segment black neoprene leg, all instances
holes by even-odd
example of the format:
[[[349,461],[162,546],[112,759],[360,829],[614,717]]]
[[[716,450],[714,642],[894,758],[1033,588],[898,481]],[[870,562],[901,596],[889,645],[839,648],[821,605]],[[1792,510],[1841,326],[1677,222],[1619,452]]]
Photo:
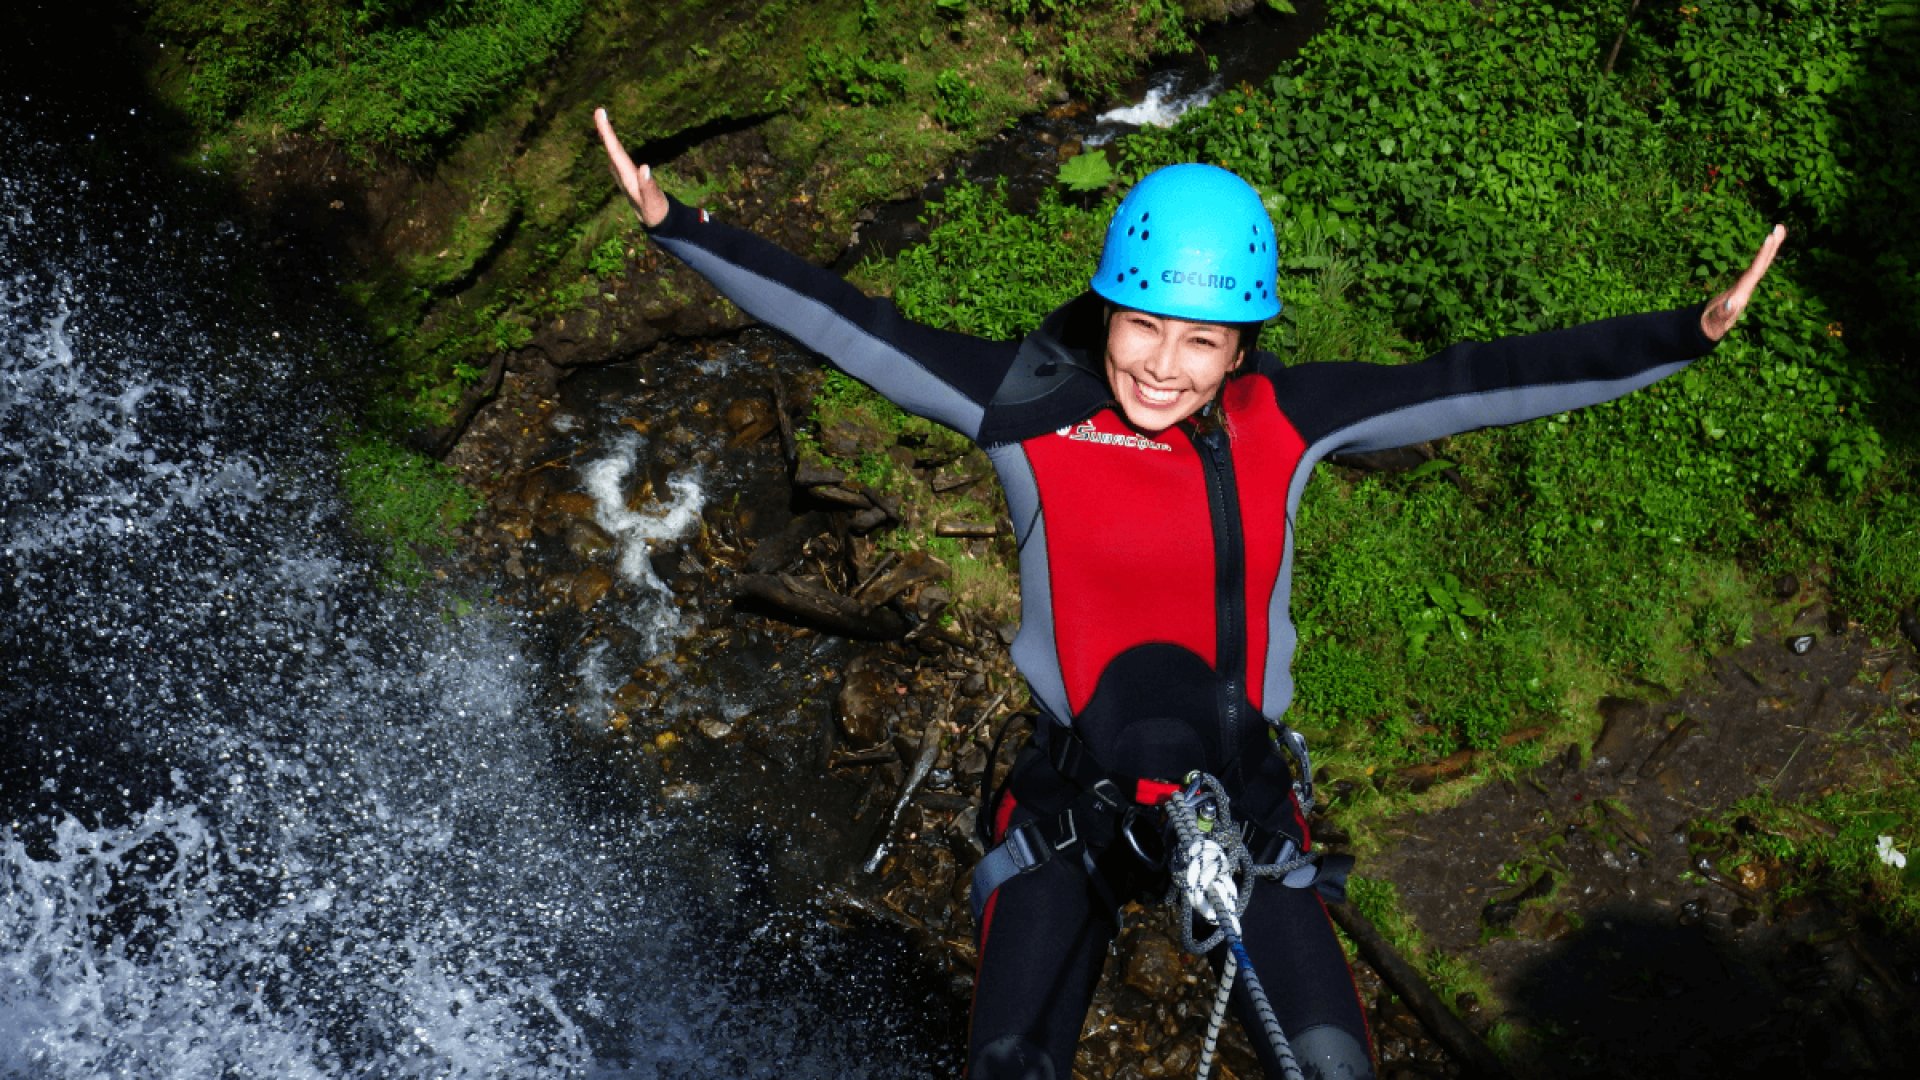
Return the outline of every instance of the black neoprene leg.
[[[1116,909],[1086,870],[1079,850],[1058,855],[1034,871],[1010,878],[997,891],[986,912],[975,985],[969,1051],[969,1076],[974,1080],[1069,1080],[1078,1036],[1116,929]],[[1034,791],[1035,784],[1015,785],[1014,790],[1049,804],[1055,791]],[[1024,803],[1014,808],[1009,825],[1033,817]]]
[[[1292,889],[1271,880],[1260,881],[1242,924],[1245,944],[1260,982],[1308,1080],[1373,1077],[1366,1022],[1350,970],[1321,899],[1314,889]],[[1243,977],[1236,980],[1232,1004],[1269,1077],[1284,1075],[1266,1036]]]

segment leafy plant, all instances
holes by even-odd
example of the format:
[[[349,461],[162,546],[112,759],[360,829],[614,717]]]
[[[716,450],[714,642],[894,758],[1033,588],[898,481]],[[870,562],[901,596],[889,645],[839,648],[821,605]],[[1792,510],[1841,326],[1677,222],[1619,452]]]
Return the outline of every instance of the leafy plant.
[[[1469,625],[1491,616],[1490,610],[1464,587],[1456,575],[1444,572],[1437,579],[1430,579],[1423,583],[1422,590],[1426,603],[1409,617],[1405,623],[1408,651],[1417,658],[1425,656],[1427,642],[1436,633],[1445,632],[1461,643],[1469,641]]]
[[[984,93],[959,72],[953,69],[944,69],[936,76],[934,86],[936,102],[935,120],[951,129],[961,129],[973,127],[979,120],[977,106]]]
[[[1116,173],[1104,149],[1093,149],[1076,155],[1061,164],[1057,177],[1057,182],[1072,192],[1081,193],[1104,191],[1115,181]]]

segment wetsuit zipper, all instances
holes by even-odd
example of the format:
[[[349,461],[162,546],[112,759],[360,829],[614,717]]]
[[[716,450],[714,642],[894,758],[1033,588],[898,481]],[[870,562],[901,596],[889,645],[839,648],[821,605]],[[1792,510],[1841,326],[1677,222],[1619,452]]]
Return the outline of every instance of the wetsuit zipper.
[[[1246,697],[1243,686],[1246,663],[1246,626],[1243,541],[1229,437],[1223,425],[1192,434],[1202,452],[1199,456],[1207,479],[1208,500],[1212,518],[1216,566],[1216,672],[1221,676],[1219,709],[1223,756],[1235,774],[1239,773],[1240,730]]]

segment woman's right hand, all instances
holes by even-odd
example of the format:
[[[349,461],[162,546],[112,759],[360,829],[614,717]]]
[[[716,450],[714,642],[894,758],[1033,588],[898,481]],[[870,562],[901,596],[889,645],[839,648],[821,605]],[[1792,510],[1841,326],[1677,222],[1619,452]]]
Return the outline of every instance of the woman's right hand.
[[[652,177],[649,167],[644,163],[636,167],[614,131],[606,110],[598,107],[594,113],[595,125],[608,155],[610,168],[644,226],[651,228],[661,223],[668,214],[669,204],[663,191]]]

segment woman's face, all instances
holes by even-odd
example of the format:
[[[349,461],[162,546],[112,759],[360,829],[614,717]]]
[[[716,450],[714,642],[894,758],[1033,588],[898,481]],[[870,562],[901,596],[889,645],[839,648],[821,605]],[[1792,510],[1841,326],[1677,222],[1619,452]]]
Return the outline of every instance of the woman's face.
[[[1216,397],[1227,375],[1239,366],[1243,356],[1238,328],[1221,324],[1199,323],[1117,307],[1109,313],[1105,365],[1111,391],[1131,425],[1150,434],[1164,430],[1194,414]]]

